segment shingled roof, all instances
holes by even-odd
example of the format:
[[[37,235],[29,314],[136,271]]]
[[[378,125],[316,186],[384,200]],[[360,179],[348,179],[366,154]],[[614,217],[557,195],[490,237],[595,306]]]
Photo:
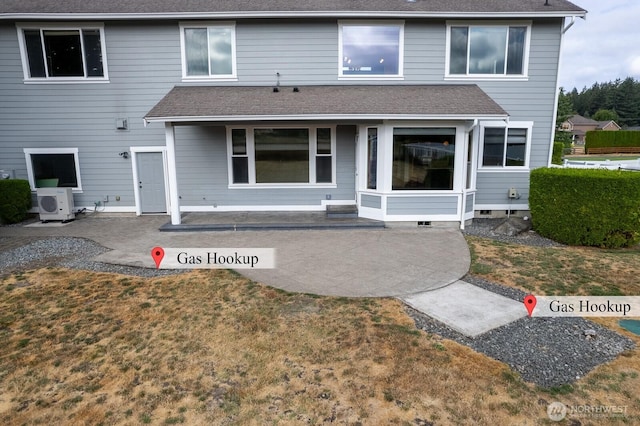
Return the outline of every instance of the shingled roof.
[[[436,118],[443,119],[506,118],[509,114],[476,85],[427,85],[301,86],[295,90],[291,87],[280,87],[277,93],[271,87],[219,86],[184,86],[174,87],[145,117],[146,122],[228,121],[251,120],[302,120],[321,119],[328,120],[351,119],[419,119]]]
[[[273,0],[269,1],[253,0],[57,0],[1,0],[0,5],[0,18],[5,19],[66,19],[99,17],[105,19],[141,18],[198,17],[248,17],[271,16],[350,16],[354,17],[375,16],[381,17],[416,16],[455,16],[500,17],[523,16],[584,16],[585,10],[565,0],[548,0],[548,5],[542,0]]]

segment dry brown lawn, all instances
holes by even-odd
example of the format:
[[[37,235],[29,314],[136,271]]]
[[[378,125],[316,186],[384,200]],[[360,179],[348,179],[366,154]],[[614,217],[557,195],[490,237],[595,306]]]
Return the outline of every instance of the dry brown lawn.
[[[456,343],[416,330],[400,302],[390,299],[351,299],[287,293],[253,282],[228,271],[194,271],[171,277],[150,279],[56,268],[47,268],[6,276],[0,283],[0,423],[10,425],[37,424],[187,424],[191,425],[252,424],[348,424],[525,425],[552,424],[546,414],[547,402],[558,400],[566,403],[628,406],[626,419],[607,419],[607,424],[640,422],[640,363],[637,350],[628,352],[613,362],[600,367],[574,385],[550,390],[540,389],[519,379],[506,365]],[[484,242],[473,241],[476,259],[490,264],[490,251],[484,259]],[[492,274],[501,278],[501,266],[493,266]],[[614,321],[601,322],[619,331]]]

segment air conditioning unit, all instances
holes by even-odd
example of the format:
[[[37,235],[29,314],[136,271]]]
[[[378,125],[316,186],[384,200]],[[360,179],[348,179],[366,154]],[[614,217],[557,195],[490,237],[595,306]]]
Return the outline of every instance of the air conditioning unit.
[[[37,195],[38,207],[40,214],[40,221],[59,220],[65,222],[75,219],[75,215],[73,211],[74,207],[72,188],[59,188],[37,188]]]

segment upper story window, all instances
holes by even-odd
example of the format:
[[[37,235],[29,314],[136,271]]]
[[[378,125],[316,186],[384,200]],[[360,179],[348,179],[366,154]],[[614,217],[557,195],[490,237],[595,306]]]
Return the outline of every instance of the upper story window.
[[[481,168],[523,168],[528,167],[529,163],[530,142],[533,122],[510,122],[507,127],[494,127],[490,124],[483,126],[481,135],[482,139],[480,158],[481,158]]]
[[[25,79],[33,81],[44,80],[73,81],[108,80],[103,27],[92,25],[73,27],[55,25],[29,26],[18,26],[19,40],[22,56]]]
[[[448,64],[447,75],[457,77],[461,76],[486,77],[506,76],[511,77],[527,77],[528,52],[530,24],[500,25],[465,25],[451,24],[448,28]]]
[[[181,25],[181,35],[183,74],[183,79],[236,79],[235,23],[190,23]]]
[[[403,22],[391,21],[389,22],[359,23],[344,22],[339,25],[340,42],[339,51],[340,60],[339,77],[345,77],[366,78],[371,77],[377,78],[402,77],[403,73],[403,62],[404,26]]]

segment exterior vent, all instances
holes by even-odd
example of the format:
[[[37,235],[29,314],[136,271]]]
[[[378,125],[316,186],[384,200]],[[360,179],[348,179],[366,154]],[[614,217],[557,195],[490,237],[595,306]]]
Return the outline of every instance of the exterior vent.
[[[75,219],[75,215],[73,211],[74,207],[72,188],[37,188],[37,195],[38,207],[40,215],[40,220],[44,222],[51,220],[60,220],[64,222]]]

